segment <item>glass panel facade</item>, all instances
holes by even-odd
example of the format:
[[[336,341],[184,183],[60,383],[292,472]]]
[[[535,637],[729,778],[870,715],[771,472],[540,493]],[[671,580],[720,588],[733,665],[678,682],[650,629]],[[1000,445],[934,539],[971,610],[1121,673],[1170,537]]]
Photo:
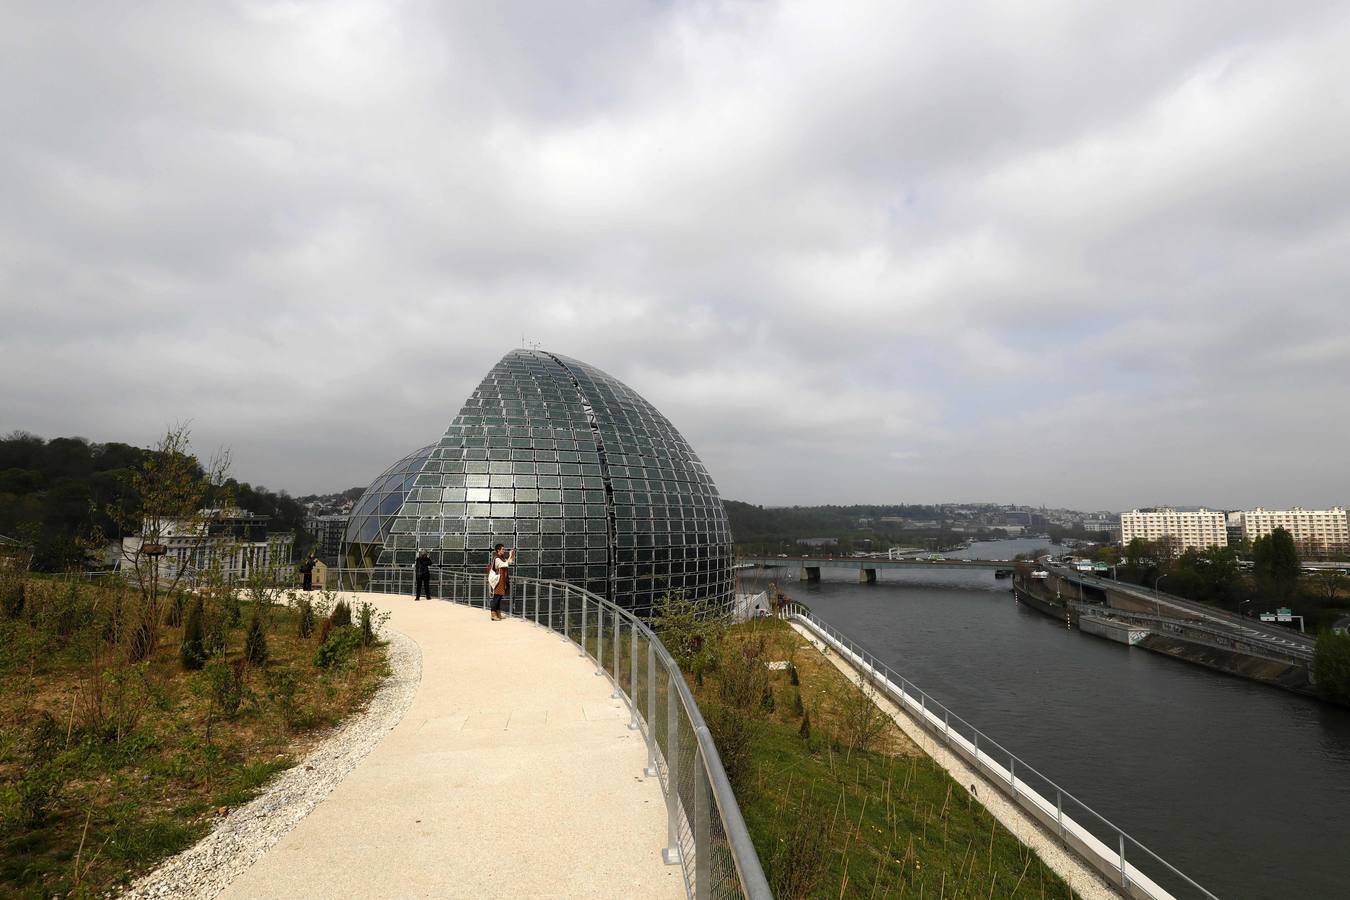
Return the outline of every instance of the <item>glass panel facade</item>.
[[[733,550],[726,517],[716,486],[690,445],[661,413],[623,383],[585,363],[539,350],[515,350],[502,359],[470,396],[439,442],[401,461],[379,478],[358,502],[348,529],[348,541],[367,545],[382,542],[375,560],[381,565],[410,565],[420,548],[428,550],[437,566],[483,573],[495,542],[516,548],[519,575],[569,581],[645,614],[661,595],[674,591],[721,606],[731,602]],[[391,485],[398,476],[398,513],[387,519],[386,505],[397,492]]]

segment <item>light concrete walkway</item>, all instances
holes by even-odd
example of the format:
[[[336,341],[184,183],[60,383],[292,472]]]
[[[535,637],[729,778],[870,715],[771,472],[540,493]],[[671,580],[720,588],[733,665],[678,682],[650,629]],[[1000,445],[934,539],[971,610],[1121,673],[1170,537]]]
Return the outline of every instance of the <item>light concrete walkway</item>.
[[[647,754],[640,733],[627,729],[628,713],[621,701],[610,699],[611,686],[570,642],[517,619],[491,623],[486,612],[452,603],[373,594],[352,596],[392,612],[390,624],[418,642],[422,655],[422,682],[405,718],[322,803],[219,896],[233,898],[585,897],[589,898],[684,897],[680,867],[663,865],[659,854],[665,838],[665,809],[658,781],[641,777]]]

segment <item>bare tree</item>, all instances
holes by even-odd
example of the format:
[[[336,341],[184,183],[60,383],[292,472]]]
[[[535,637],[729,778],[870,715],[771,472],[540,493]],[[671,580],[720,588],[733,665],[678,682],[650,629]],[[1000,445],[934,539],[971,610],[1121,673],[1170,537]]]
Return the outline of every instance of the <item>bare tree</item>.
[[[191,452],[189,430],[185,424],[172,427],[130,475],[127,486],[135,503],[108,507],[107,512],[123,535],[137,533],[140,540],[122,543],[123,569],[140,593],[142,603],[133,628],[129,650],[133,658],[140,659],[152,653],[158,644],[165,598],[173,597],[190,571],[203,565],[210,536],[208,502],[226,502],[221,492],[229,470],[229,452],[220,451],[205,470]],[[167,552],[171,540],[174,553]]]

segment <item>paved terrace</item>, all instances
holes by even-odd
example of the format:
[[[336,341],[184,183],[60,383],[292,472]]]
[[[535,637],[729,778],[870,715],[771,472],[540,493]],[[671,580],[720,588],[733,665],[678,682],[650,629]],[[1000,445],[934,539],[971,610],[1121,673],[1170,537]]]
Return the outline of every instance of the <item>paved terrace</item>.
[[[629,716],[621,700],[610,699],[611,685],[570,641],[514,618],[492,623],[485,611],[452,603],[381,594],[346,594],[393,613],[388,625],[416,640],[422,651],[422,680],[407,715],[325,800],[219,896],[232,898],[425,897],[684,897],[681,868],[661,863],[667,814],[658,780],[641,777],[648,758],[642,736],[627,728]]]

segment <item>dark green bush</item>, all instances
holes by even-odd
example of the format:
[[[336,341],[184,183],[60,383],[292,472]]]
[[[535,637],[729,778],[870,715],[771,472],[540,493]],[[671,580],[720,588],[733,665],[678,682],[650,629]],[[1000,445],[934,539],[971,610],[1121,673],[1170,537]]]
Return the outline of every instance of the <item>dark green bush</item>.
[[[790,663],[788,667],[790,684],[794,686],[800,685],[800,680],[798,671],[795,665]]]
[[[314,666],[325,669],[342,667],[361,646],[360,632],[355,627],[334,627],[327,638],[316,651],[314,659]]]
[[[330,617],[333,627],[350,626],[353,622],[351,608],[348,602],[344,599],[339,601],[334,607]]]
[[[26,598],[26,588],[25,581],[20,577],[9,576],[0,579],[0,608],[6,617],[13,619],[19,619],[24,613]]]
[[[809,739],[811,735],[811,728],[809,714],[809,712],[804,714],[802,720],[798,733],[803,739]]]
[[[297,716],[296,696],[299,689],[299,679],[297,673],[289,667],[276,667],[265,672],[265,680],[268,699],[276,708],[288,730],[293,727]]]
[[[244,691],[241,660],[231,663],[221,659],[213,659],[204,667],[203,674],[206,680],[208,695],[215,709],[226,718],[234,716],[238,711],[242,703]]]
[[[251,618],[245,642],[245,657],[251,665],[263,666],[268,658],[268,651],[265,634],[259,615],[255,612]]]
[[[804,707],[801,696],[800,690],[794,693],[793,713],[797,716],[803,716],[805,713]]]
[[[198,597],[193,600],[186,613],[182,642],[180,648],[180,661],[185,670],[199,670],[204,666],[207,656],[204,644],[205,629],[204,624],[204,608],[202,599]]]
[[[359,627],[361,638],[361,643],[363,647],[370,647],[374,642],[373,613],[372,605],[368,602],[363,602],[360,608],[359,621]]]
[[[182,625],[188,601],[184,594],[176,592],[170,600],[166,613],[165,624],[171,627],[178,627]]]
[[[222,609],[225,627],[230,628],[239,626],[242,621],[242,606],[238,591],[230,590],[223,595]]]
[[[1339,635],[1329,630],[1320,633],[1317,639],[1313,669],[1318,688],[1327,698],[1339,703],[1350,704],[1350,634]]]
[[[749,715],[733,707],[716,704],[710,708],[707,722],[724,769],[733,788],[739,790],[746,785],[750,774],[754,723]]]
[[[297,633],[300,638],[307,639],[312,636],[315,625],[315,616],[312,602],[307,598],[302,598],[297,605],[298,616]]]

